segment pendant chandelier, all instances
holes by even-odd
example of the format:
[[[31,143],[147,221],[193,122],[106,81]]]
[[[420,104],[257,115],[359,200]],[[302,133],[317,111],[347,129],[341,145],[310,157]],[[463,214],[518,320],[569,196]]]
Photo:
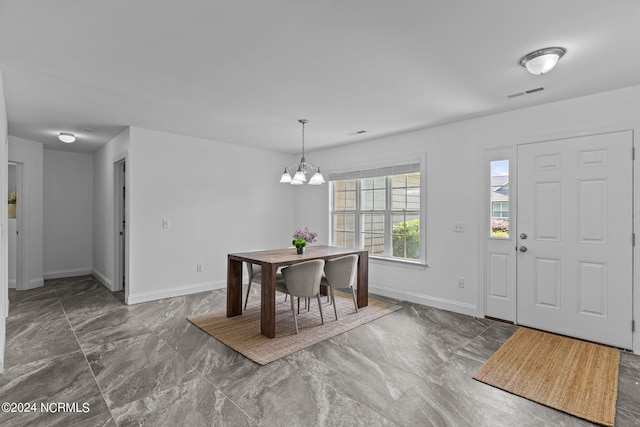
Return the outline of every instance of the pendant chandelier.
[[[304,143],[305,131],[305,125],[309,121],[305,119],[301,119],[297,121],[302,124],[302,155],[299,163],[294,163],[284,168],[284,171],[279,182],[282,183],[288,183],[292,185],[302,185],[305,181],[310,185],[319,185],[324,183],[325,181],[321,173],[320,168],[312,163],[306,161],[305,156],[305,147]],[[290,173],[290,170],[296,172]],[[310,177],[308,181],[306,179]]]

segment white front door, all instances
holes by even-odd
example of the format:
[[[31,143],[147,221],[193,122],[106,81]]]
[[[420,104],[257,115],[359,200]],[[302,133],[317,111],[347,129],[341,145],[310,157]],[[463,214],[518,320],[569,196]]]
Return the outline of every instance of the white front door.
[[[632,133],[626,131],[521,145],[518,148],[517,237],[517,323],[523,325],[628,349],[632,348],[632,258],[633,254],[632,193]]]

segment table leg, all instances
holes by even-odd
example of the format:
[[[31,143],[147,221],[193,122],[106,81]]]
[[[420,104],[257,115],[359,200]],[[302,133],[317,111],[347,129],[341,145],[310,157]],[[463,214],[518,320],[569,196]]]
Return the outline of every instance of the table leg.
[[[266,263],[262,265],[261,301],[261,333],[267,337],[271,338],[275,338],[276,334],[276,320],[275,297],[276,292],[275,288],[276,274],[277,269],[271,264]]]
[[[368,252],[363,252],[359,254],[358,265],[357,290],[357,302],[359,309],[368,305]]]
[[[227,277],[227,317],[233,317],[242,314],[242,262],[228,258]]]

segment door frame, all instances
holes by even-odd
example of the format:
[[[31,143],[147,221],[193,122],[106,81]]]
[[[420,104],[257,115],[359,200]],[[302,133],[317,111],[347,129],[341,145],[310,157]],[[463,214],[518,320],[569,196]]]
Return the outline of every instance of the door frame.
[[[127,299],[130,291],[129,282],[129,232],[128,227],[124,227],[124,244],[121,244],[121,237],[120,233],[123,221],[128,226],[129,210],[129,192],[125,190],[128,186],[129,176],[127,169],[127,154],[126,152],[114,158],[113,163],[113,240],[114,270],[111,291],[125,291],[125,302]]]
[[[490,219],[490,214],[486,207],[486,199],[489,188],[488,184],[489,175],[487,153],[493,150],[510,149],[516,154],[519,145],[550,141],[615,132],[630,131],[632,135],[632,147],[640,147],[640,121],[635,121],[590,128],[553,132],[529,136],[521,136],[500,140],[489,141],[478,145],[475,157],[484,163],[476,169],[478,178],[476,181],[477,209],[479,221],[476,227],[478,258],[478,278],[476,316],[481,318],[486,316],[487,274],[486,266],[488,226]],[[634,246],[633,250],[632,277],[632,293],[633,297],[632,319],[635,323],[635,328],[632,334],[633,353],[640,354],[640,276],[634,273],[640,270],[640,251],[636,251]],[[637,226],[640,222],[640,190],[640,173],[636,173],[634,159],[632,175],[632,202],[633,212],[632,221],[633,233],[637,235],[636,240],[640,245],[640,236],[636,230]],[[510,187],[510,200],[511,206],[517,206],[517,190]],[[517,156],[515,156],[512,172],[516,178],[518,173]],[[640,158],[640,150],[636,150],[636,159]],[[518,215],[515,211],[509,215]],[[517,311],[514,318],[517,319]],[[514,244],[514,254],[516,249]]]

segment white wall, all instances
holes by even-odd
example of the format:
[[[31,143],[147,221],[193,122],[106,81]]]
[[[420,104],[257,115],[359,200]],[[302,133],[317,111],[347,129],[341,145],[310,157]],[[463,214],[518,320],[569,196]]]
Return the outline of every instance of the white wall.
[[[22,222],[20,234],[23,248],[20,255],[23,266],[22,270],[23,284],[17,283],[17,289],[28,289],[43,286],[44,282],[43,277],[43,148],[42,144],[9,135],[8,160],[14,162],[23,164],[22,195],[18,194],[20,200],[19,205],[22,209],[21,218]]]
[[[491,146],[503,146],[616,129],[634,129],[636,137],[640,134],[640,86],[628,88],[480,118],[368,141],[352,145],[308,153],[307,157],[328,172],[346,165],[365,165],[411,153],[426,152],[426,187],[423,194],[427,199],[426,223],[427,255],[428,268],[418,269],[380,263],[370,260],[370,291],[473,315],[483,315],[483,293],[481,240],[482,232],[482,201],[477,182],[482,176],[483,148]],[[324,186],[319,189],[304,187],[296,190],[297,221],[321,231],[321,239],[326,243],[329,232],[328,211],[328,190]],[[640,280],[635,278],[635,318],[640,319]],[[640,218],[640,182],[635,182],[635,205],[636,224]],[[454,233],[452,222],[461,221],[465,224],[465,233]],[[640,334],[637,327],[634,338],[636,352],[640,351]],[[457,276],[465,277],[465,288],[457,288]],[[636,249],[635,261],[637,272],[640,258]]]
[[[44,279],[91,274],[93,259],[93,155],[48,150],[44,150],[43,155],[44,198],[43,207],[44,219],[43,251]]]
[[[7,215],[3,212],[0,216],[0,226],[1,230],[0,237],[0,373],[4,371],[4,362],[6,335],[6,318],[8,314],[7,254],[8,245],[7,240]],[[7,115],[3,85],[2,74],[0,70],[0,198],[7,201],[7,183],[8,141],[8,130]]]
[[[293,203],[295,189],[278,183],[283,166],[292,162],[292,156],[257,149],[138,128],[131,128],[131,142],[128,166],[130,202],[129,236],[130,240],[129,303],[133,303],[211,289],[226,286],[227,253],[288,246],[295,227]],[[169,228],[163,230],[161,222],[165,219],[169,221]],[[196,264],[202,264],[203,272],[196,272]]]
[[[110,289],[114,289],[114,237],[115,233],[114,204],[114,163],[127,156],[130,143],[130,130],[127,128],[93,155],[93,262],[93,275]]]

